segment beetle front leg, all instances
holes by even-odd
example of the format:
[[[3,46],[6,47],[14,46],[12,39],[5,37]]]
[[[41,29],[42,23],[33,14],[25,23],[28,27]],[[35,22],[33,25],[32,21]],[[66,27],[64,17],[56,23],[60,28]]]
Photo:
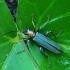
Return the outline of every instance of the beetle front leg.
[[[49,34],[51,34],[56,38],[61,35],[62,31],[63,30],[61,30],[58,35],[56,35],[51,31],[46,32],[44,35],[47,36]]]
[[[15,53],[17,54],[22,53],[25,49],[23,47],[23,49]],[[23,39],[25,43],[26,47],[27,45],[27,43],[28,39]]]
[[[48,58],[48,66],[50,66],[50,61],[48,56],[43,53],[43,47],[40,47],[40,51],[44,56]]]
[[[23,49],[15,53],[17,54],[22,53],[24,51],[24,47]]]
[[[18,54],[24,51],[24,47],[23,49],[17,52],[14,53]],[[19,41],[12,43],[14,44],[19,43],[17,42]],[[21,42],[23,40],[18,40]]]

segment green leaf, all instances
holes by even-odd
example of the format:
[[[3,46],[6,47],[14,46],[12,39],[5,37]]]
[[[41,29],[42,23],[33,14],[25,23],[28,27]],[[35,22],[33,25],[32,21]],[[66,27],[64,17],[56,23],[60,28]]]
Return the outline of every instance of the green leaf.
[[[69,21],[70,23],[69,17],[70,19],[70,11],[69,9],[70,5],[70,1],[68,0],[64,0],[66,1],[62,0],[63,1],[58,0],[47,0],[47,1],[45,0],[41,1],[43,0],[38,1],[38,0],[37,1],[31,0],[20,0],[19,3],[17,14],[17,22],[16,24],[15,24],[11,15],[9,11],[4,2],[1,2],[0,5],[1,9],[0,14],[2,17],[0,17],[0,22],[1,20],[0,27],[0,35],[2,35],[10,31],[16,31],[17,29],[18,28],[21,32],[21,33],[18,34],[20,35],[16,35],[16,32],[12,32],[3,36],[0,36],[0,52],[1,50],[0,55],[0,69],[3,70],[70,70],[70,53],[69,55],[70,49],[70,36],[69,38],[70,34],[70,30],[69,32],[70,28],[70,24]],[[57,38],[55,38],[50,34],[48,37],[57,43],[62,49],[62,53],[58,55],[51,52],[45,49],[44,48],[44,53],[49,57],[47,59],[46,57],[41,54],[39,50],[39,45],[32,41],[30,42],[29,40],[28,45],[28,46],[30,50],[30,53],[28,50],[26,46],[23,41],[24,40],[20,40],[21,37],[19,36],[23,33],[22,32],[22,30],[26,30],[24,29],[29,28],[33,30],[34,28],[32,24],[32,19],[31,15],[34,14],[34,20],[36,27],[36,29],[37,31],[38,27],[47,22],[47,15],[50,15],[50,19],[48,23],[45,27],[40,30],[41,33],[43,34],[48,31],[52,31],[57,36],[61,29],[62,30],[62,34]],[[24,52],[17,54],[15,53],[17,52],[23,49],[23,48],[25,49]],[[48,65],[48,59],[49,58],[50,65],[49,67]],[[25,38],[24,35],[23,38]],[[17,23],[17,27],[16,26]]]
[[[3,2],[5,1],[1,1],[0,4],[0,17],[1,15],[0,20],[0,35],[2,35],[11,31],[16,31],[16,27],[11,14],[10,13],[10,12],[7,7],[5,3]],[[15,36],[14,34],[13,37]]]
[[[4,1],[2,0],[0,2],[0,70],[1,70],[1,69],[5,62],[7,58],[6,54],[8,54],[10,52],[11,48],[11,40],[17,35],[15,34],[17,33],[13,32],[10,34],[11,33],[7,34],[9,33],[7,32],[16,31],[17,30],[14,22],[12,16],[9,11]],[[5,33],[6,33],[6,34],[5,35]],[[12,34],[13,34],[13,35],[12,36]]]

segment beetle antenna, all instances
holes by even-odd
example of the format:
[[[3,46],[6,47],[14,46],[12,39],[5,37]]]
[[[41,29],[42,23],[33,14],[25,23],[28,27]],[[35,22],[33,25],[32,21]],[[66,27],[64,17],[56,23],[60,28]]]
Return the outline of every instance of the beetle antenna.
[[[32,14],[32,23],[35,31],[36,31],[36,27],[34,23],[34,14]]]
[[[46,22],[43,24],[39,26],[38,30],[39,30],[45,27],[46,25],[47,24],[48,24],[50,17],[50,15],[47,16],[48,18],[47,22]]]

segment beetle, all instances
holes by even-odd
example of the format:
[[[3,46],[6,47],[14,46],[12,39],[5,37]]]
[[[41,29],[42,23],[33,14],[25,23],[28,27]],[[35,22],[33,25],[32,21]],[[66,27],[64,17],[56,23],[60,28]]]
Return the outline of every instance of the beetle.
[[[56,37],[52,31],[45,32],[47,33],[43,34],[42,34],[39,32],[41,28],[40,26],[39,28],[36,32],[34,21],[34,15],[32,15],[32,23],[34,27],[34,31],[31,31],[29,28],[23,31],[25,32],[23,32],[26,36],[27,34],[30,38],[26,40],[29,40],[30,39],[40,45],[40,52],[43,53],[43,48],[44,48],[56,54],[60,54],[62,51],[62,50],[59,45],[49,38],[48,39],[48,34],[52,33],[50,34],[54,35],[55,38],[59,36],[61,34],[62,30],[60,32]],[[47,24],[49,20],[49,16],[48,15],[48,19],[47,23],[46,23],[42,25],[43,27]]]

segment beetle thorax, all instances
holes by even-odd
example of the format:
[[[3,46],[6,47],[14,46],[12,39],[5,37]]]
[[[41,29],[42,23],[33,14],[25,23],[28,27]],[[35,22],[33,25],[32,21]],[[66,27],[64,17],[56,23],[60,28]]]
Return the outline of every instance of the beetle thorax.
[[[31,38],[35,36],[35,33],[33,31],[29,31],[28,34],[30,38],[31,36]]]

